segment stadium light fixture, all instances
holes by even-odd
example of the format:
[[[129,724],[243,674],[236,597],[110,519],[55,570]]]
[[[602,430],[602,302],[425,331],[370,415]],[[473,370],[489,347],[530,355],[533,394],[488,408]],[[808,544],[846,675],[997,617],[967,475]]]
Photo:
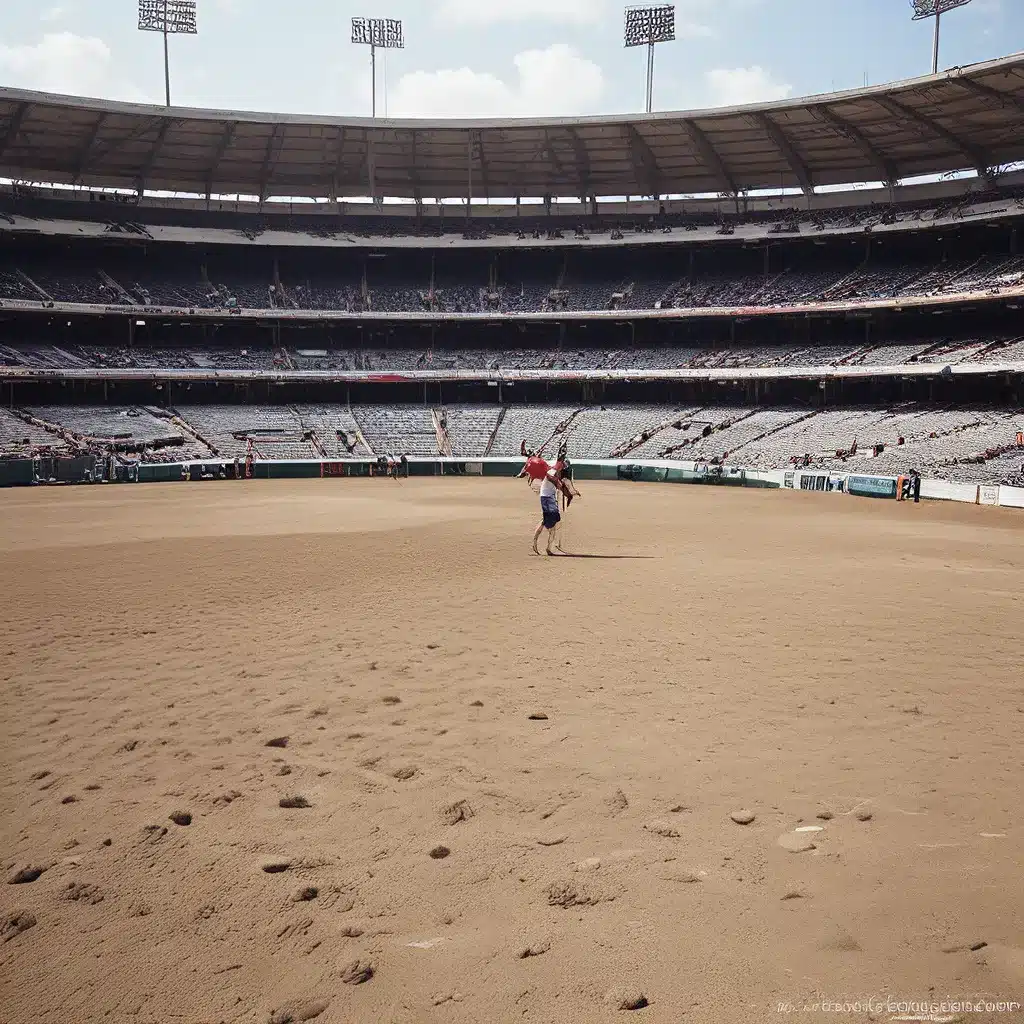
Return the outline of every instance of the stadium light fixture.
[[[647,46],[646,101],[646,112],[651,114],[653,107],[654,50],[656,44],[675,40],[675,5],[660,5],[658,6],[630,6],[625,9],[624,44],[626,48]]]
[[[913,20],[922,20],[928,18],[934,18],[932,74],[937,74],[938,66],[940,30],[940,23],[941,15],[950,11],[968,4],[971,0],[910,0],[913,13]]]
[[[171,106],[168,37],[172,34],[182,34],[193,35],[197,34],[197,7],[196,0],[138,0],[138,29],[142,31],[159,32],[163,34],[165,82],[165,106]]]
[[[376,118],[376,52],[377,48],[388,49],[404,49],[403,23],[400,19],[352,17],[352,44],[369,45],[371,53],[371,68],[372,116]]]

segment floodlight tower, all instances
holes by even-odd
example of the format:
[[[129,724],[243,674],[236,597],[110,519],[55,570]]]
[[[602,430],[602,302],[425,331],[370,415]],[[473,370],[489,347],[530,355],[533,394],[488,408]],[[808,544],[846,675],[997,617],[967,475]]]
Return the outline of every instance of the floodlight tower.
[[[170,34],[197,35],[196,0],[138,0],[138,30],[143,31],[159,32],[163,34],[165,80],[165,101],[167,106],[171,106],[168,38]]]
[[[404,49],[403,22],[397,19],[352,17],[352,44],[369,45],[371,54],[372,102],[372,116],[376,118],[376,49]]]
[[[675,40],[675,5],[660,5],[658,6],[630,6],[625,9],[625,20],[624,43],[626,47],[647,46],[646,103],[646,112],[651,114],[653,107],[654,50],[656,44]]]
[[[913,21],[934,17],[934,24],[932,74],[937,74],[938,67],[941,15],[956,8],[964,6],[971,0],[911,0],[911,5],[913,12]]]

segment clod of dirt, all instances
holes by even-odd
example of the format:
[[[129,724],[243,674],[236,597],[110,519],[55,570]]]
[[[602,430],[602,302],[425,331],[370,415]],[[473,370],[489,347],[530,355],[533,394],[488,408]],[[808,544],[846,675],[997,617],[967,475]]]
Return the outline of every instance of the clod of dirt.
[[[289,736],[283,736],[268,740],[265,744],[266,747],[277,748],[286,748],[289,741]]]
[[[239,791],[230,790],[222,793],[213,799],[214,806],[221,807],[227,806],[242,795]]]
[[[797,889],[791,889],[784,893],[785,894],[781,897],[781,901],[785,901],[805,898],[804,893]]]
[[[62,893],[62,898],[70,901],[96,905],[103,901],[104,897],[102,892],[97,886],[86,883],[77,883],[73,882],[68,884]]]
[[[472,707],[483,707],[484,703],[480,700],[476,700],[469,705]]]
[[[521,949],[518,955],[518,959],[525,959],[542,955],[550,950],[550,942],[546,941],[533,943]]]
[[[559,834],[555,835],[545,836],[537,840],[538,845],[547,847],[551,847],[563,844],[567,840],[567,836],[564,834]]]
[[[985,948],[989,944],[982,939],[977,941],[966,941],[947,945],[941,948],[943,953],[953,953],[970,951],[975,952]]]
[[[37,919],[31,912],[20,910],[6,914],[0,921],[0,936],[5,943],[31,928],[37,924]]]
[[[290,869],[291,865],[291,861],[287,860],[277,860],[264,863],[262,870],[266,873],[281,873]]]
[[[386,695],[381,698],[383,703],[389,705],[396,705],[401,703],[401,698],[396,695]]]
[[[742,825],[747,825],[753,822],[756,816],[751,812],[747,810],[739,810],[731,813],[730,816],[731,820],[736,823]]]
[[[282,765],[278,770],[277,775],[281,777],[287,776],[292,773],[292,768],[288,765]]]
[[[630,803],[622,790],[618,789],[606,802],[608,806],[610,813],[614,815],[626,810]]]
[[[442,809],[441,814],[442,821],[448,825],[454,825],[466,821],[474,815],[473,811],[466,800],[460,800]]]
[[[604,999],[606,1005],[616,1010],[633,1011],[647,1007],[649,1003],[644,993],[639,989],[629,986],[616,986],[607,992]]]
[[[836,928],[826,935],[818,945],[819,949],[829,952],[856,952],[862,950],[856,939],[842,928]]]
[[[271,1012],[269,1019],[269,1024],[302,1024],[319,1016],[328,1008],[330,1000],[324,999],[317,999],[313,1000],[305,999],[291,1002]]]
[[[339,976],[343,983],[353,985],[363,984],[375,975],[375,969],[371,961],[358,959],[352,961],[341,970]]]
[[[42,770],[35,773],[30,777],[30,781],[40,781],[50,776],[50,772],[46,770]]]
[[[653,820],[644,824],[643,828],[657,835],[667,838],[675,838],[679,837],[679,831],[667,822],[662,820]]]
[[[804,834],[800,833],[785,833],[777,839],[777,845],[788,852],[795,853],[799,853],[813,851],[816,847],[815,843]]]
[[[400,781],[406,781],[415,776],[417,770],[412,767],[406,767],[396,770],[393,774],[393,778]]]
[[[429,851],[429,856],[433,859],[438,859],[436,860],[447,858],[450,854],[450,849],[443,845],[437,845]]]
[[[170,820],[177,825],[184,827],[191,825],[192,821],[192,816],[190,812],[182,810],[177,810],[169,816]]]
[[[548,720],[548,716],[545,712],[532,712],[528,717],[529,720],[537,721],[541,721]]]
[[[363,935],[363,930],[357,926],[350,926],[352,925],[342,928],[339,934],[344,937],[353,938],[357,938]]]
[[[39,865],[34,865],[21,868],[8,879],[8,884],[27,884],[35,881],[47,870],[46,867]]]
[[[701,876],[696,872],[684,869],[680,869],[669,874],[661,876],[664,880],[684,884],[697,884],[702,882]]]
[[[285,809],[306,809],[312,806],[306,798],[300,795],[284,797],[279,800],[279,807]]]
[[[72,804],[78,802],[78,798],[74,795],[67,795],[61,800],[61,804],[64,805]]]
[[[832,820],[834,816],[832,811],[828,809],[823,809],[816,814],[817,819],[821,820],[826,821]]]
[[[873,812],[866,810],[861,810],[856,813],[856,817],[858,821],[865,822],[870,821],[873,817]]]
[[[299,890],[293,897],[293,902],[305,902],[315,900],[319,894],[319,889],[310,885]]]
[[[558,906],[566,909],[576,906],[593,906],[600,902],[599,898],[590,893],[584,886],[580,886],[572,881],[564,881],[551,884],[546,891],[547,900],[550,906]]]

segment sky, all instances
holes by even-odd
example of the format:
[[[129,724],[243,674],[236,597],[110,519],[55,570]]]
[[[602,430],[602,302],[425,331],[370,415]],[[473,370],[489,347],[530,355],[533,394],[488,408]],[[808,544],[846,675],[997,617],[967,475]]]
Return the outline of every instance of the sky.
[[[198,0],[199,35],[171,38],[172,96],[175,105],[344,116],[370,115],[370,52],[349,42],[352,16],[401,18],[405,24],[406,48],[378,59],[378,113],[398,117],[562,116],[636,112],[644,106],[645,50],[622,47],[623,3],[615,0],[293,0]],[[931,70],[931,22],[912,23],[909,0],[676,0],[678,41],[657,47],[655,110],[681,110],[788,98],[914,77]],[[0,5],[0,85],[139,102],[164,102],[161,36],[137,31],[137,0],[4,0]],[[975,0],[943,17],[940,68],[964,65],[1024,50],[1024,0]]]

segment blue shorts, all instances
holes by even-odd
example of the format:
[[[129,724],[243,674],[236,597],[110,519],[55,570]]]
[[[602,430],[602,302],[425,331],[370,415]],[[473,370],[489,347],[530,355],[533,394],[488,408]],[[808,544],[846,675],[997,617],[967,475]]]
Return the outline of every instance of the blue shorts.
[[[543,520],[544,528],[551,529],[555,527],[561,518],[556,497],[550,496],[540,498]]]

